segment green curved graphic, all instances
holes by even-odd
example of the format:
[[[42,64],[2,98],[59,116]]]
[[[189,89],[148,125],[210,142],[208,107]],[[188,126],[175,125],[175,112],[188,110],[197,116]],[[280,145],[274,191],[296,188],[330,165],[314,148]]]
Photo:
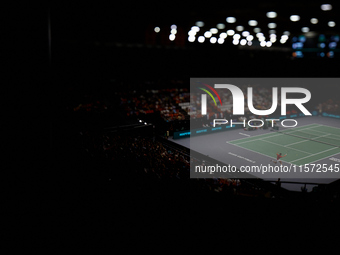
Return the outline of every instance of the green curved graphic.
[[[217,104],[214,98],[211,93],[207,90],[202,88],[198,88],[204,91],[208,94],[210,95],[214,102],[217,107]]]

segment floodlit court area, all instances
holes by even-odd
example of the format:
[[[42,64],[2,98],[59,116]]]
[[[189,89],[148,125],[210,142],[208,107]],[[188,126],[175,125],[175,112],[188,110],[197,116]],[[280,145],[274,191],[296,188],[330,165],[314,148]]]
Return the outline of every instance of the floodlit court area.
[[[300,166],[306,164],[313,163],[336,154],[340,153],[340,128],[333,127],[319,124],[310,124],[302,127],[298,127],[261,135],[238,139],[231,141],[227,141],[227,143],[268,156],[273,158],[273,152],[281,152],[283,155],[288,154],[282,160],[286,162]]]
[[[288,154],[280,160],[282,160],[282,165],[297,170],[291,174],[274,173],[266,174],[255,172],[249,173],[249,178],[259,178],[270,181],[275,181],[279,178],[283,181],[314,183],[325,184],[330,183],[340,178],[340,172],[335,168],[340,165],[340,120],[332,118],[317,116],[297,118],[298,124],[295,128],[285,128],[280,125],[279,130],[267,129],[259,129],[252,131],[247,131],[241,128],[187,138],[171,140],[174,142],[222,163],[226,165],[236,166],[238,168],[246,166],[252,167],[264,165],[269,166],[280,166],[279,162],[275,163],[277,153]],[[290,190],[300,191],[301,185],[291,184],[286,183],[281,186]],[[322,172],[322,165],[327,167],[327,173]],[[309,192],[315,185],[311,185],[306,186]],[[305,172],[304,166],[309,166],[309,173]],[[300,171],[302,167],[304,171]]]

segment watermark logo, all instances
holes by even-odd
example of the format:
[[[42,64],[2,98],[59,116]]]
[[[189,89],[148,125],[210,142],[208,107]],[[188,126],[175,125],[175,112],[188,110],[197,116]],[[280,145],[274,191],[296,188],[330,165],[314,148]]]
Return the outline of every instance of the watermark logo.
[[[288,104],[292,104],[296,106],[303,113],[308,116],[313,115],[302,105],[308,102],[311,98],[311,94],[309,90],[299,87],[281,87],[281,115],[286,115],[286,107]],[[241,89],[234,85],[230,84],[215,84],[214,87],[221,89],[227,89],[231,92],[233,100],[233,115],[244,115],[245,104],[244,103],[244,95]],[[277,109],[278,101],[278,88],[273,86],[272,91],[272,105],[270,109],[264,110],[259,110],[254,108],[253,101],[253,88],[248,86],[247,91],[247,100],[248,108],[252,114],[264,116],[272,114]],[[207,112],[207,98],[206,94],[201,94],[201,114],[206,116]],[[287,98],[288,93],[297,93],[304,94],[305,98],[295,98],[293,99]],[[222,107],[222,102],[220,97],[214,88],[206,84],[201,83],[212,90],[218,98]],[[213,96],[208,90],[202,88],[198,88],[210,95],[214,102],[217,107],[216,99]]]

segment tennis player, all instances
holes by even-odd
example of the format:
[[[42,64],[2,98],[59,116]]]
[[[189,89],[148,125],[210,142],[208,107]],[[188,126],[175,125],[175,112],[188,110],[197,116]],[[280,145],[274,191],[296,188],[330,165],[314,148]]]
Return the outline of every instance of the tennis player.
[[[286,154],[282,156],[282,153],[277,153],[276,156],[277,154],[277,159],[275,160],[270,160],[273,161],[275,164],[279,161],[282,166],[282,161],[280,159],[288,155]]]

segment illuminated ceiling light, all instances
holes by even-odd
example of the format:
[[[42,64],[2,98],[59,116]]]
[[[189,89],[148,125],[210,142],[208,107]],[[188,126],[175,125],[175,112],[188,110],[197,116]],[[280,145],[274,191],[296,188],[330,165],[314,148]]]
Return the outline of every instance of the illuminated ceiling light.
[[[326,11],[332,10],[332,5],[330,4],[322,4],[321,6],[321,10]]]
[[[224,39],[223,38],[219,38],[218,40],[218,44],[223,44],[224,43]]]
[[[235,31],[233,30],[228,30],[227,33],[227,35],[231,36],[235,34]]]
[[[206,31],[204,34],[204,37],[209,38],[213,35],[212,34],[210,31]]]
[[[276,28],[277,24],[276,26],[276,23],[269,23],[268,26],[268,28],[272,29]]]
[[[258,39],[260,42],[265,41],[265,37],[259,37]]]
[[[195,36],[189,36],[188,39],[189,42],[194,42],[195,40]]]
[[[274,38],[272,37],[276,38],[277,37],[276,34],[270,34],[270,38]]]
[[[301,31],[305,33],[309,32],[310,29],[307,27],[302,27]]]
[[[236,18],[234,17],[227,17],[226,20],[228,23],[235,23],[236,22]]]
[[[210,43],[214,44],[215,42],[216,44],[217,38],[215,37],[211,37],[210,39]]]
[[[255,26],[259,23],[255,20],[249,20],[248,22],[249,26]]]
[[[171,25],[171,29],[177,29],[177,26],[175,25]]]
[[[286,40],[285,40],[281,38],[280,41],[281,45],[282,44],[286,43]]]
[[[192,30],[191,29],[188,33],[189,36],[195,36],[196,34],[196,32]]]
[[[250,46],[252,45],[252,41],[248,41],[247,45],[248,43],[248,46]]]
[[[205,41],[205,37],[203,36],[199,36],[198,38],[198,42],[201,43],[203,43]]]
[[[260,45],[261,47],[265,47],[266,46],[266,42],[265,41],[261,41]]]
[[[200,21],[198,21],[194,24],[199,27],[203,27],[204,26],[204,22]]]
[[[169,38],[172,42],[175,38],[175,35],[174,34],[170,34],[169,37]]]
[[[176,35],[177,31],[176,29],[172,29],[171,31],[171,35],[172,34]]]
[[[191,29],[192,31],[199,32],[200,30],[201,29],[197,26],[192,26]]]
[[[246,37],[247,41],[251,41],[255,38],[254,37],[253,35],[249,35]]]
[[[290,32],[288,31],[284,31],[283,34],[289,36],[290,34]]]
[[[238,31],[243,31],[244,29],[244,27],[242,26],[237,26],[236,29]]]
[[[247,40],[246,39],[242,39],[240,42],[241,45],[245,45],[247,42]]]
[[[223,39],[227,38],[227,34],[224,32],[223,31],[220,35],[220,38],[224,38]]]
[[[217,23],[217,28],[220,29],[224,29],[225,28],[225,24],[221,23],[219,23],[218,25]]]
[[[288,38],[288,36],[287,35],[283,35],[282,34],[281,39],[286,41]]]
[[[254,31],[256,33],[262,32],[261,31],[261,29],[259,28],[254,28],[253,32]]]
[[[218,29],[216,28],[211,28],[210,31],[213,35],[214,34],[218,33]]]
[[[145,125],[148,125],[146,124],[148,123],[144,122]]]
[[[238,34],[234,34],[233,39],[235,40],[239,40],[241,37],[242,36]]]
[[[266,42],[266,46],[269,47],[273,46],[272,45],[272,43],[273,42],[270,41]]]
[[[300,20],[300,16],[298,15],[291,15],[290,18],[291,21],[295,22]]]
[[[309,21],[313,24],[317,24],[318,23],[318,19],[317,18],[313,18]]]
[[[277,13],[272,11],[271,12],[267,12],[266,15],[268,18],[276,18],[277,17]]]
[[[276,32],[276,30],[269,30],[269,34],[275,34]]]
[[[264,34],[259,32],[259,33],[256,34],[256,37],[260,38],[258,37],[263,37],[264,35]]]
[[[247,37],[250,33],[247,31],[243,31],[242,34],[242,36]]]
[[[329,27],[333,27],[337,24],[333,21],[329,21],[328,24]]]
[[[273,43],[276,42],[276,37],[272,37],[271,39],[270,37],[270,41]]]
[[[160,28],[159,27],[155,27],[154,30],[156,33],[160,32]]]
[[[234,45],[237,45],[239,42],[239,40],[234,39],[233,42]]]

